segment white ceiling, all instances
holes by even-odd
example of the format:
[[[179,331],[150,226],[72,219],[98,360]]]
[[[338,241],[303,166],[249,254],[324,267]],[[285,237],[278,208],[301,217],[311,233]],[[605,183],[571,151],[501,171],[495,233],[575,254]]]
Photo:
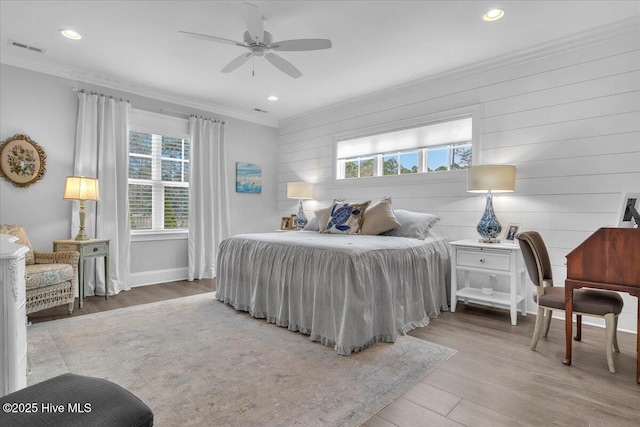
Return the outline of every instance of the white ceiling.
[[[250,1],[259,6],[265,21],[265,28],[277,40],[304,38],[330,38],[333,44],[330,50],[278,53],[302,71],[303,77],[294,79],[277,70],[263,58],[255,58],[255,76],[251,76],[252,60],[228,75],[220,72],[224,65],[246,51],[242,47],[208,42],[179,35],[178,30],[202,33],[240,41],[245,29],[241,1],[0,1],[0,62],[145,95],[160,94],[160,98],[182,102],[186,105],[206,106],[222,114],[253,118],[260,122],[275,125],[280,120],[361,95],[535,46],[603,25],[640,15],[640,0],[616,1],[505,1]],[[483,13],[496,6],[505,10],[504,19],[490,23],[481,20]],[[62,28],[71,28],[82,34],[82,41],[64,39],[57,31]],[[41,54],[10,46],[9,39],[47,50]],[[277,95],[281,100],[275,103],[266,100],[267,95]],[[253,112],[254,107],[267,110],[266,114]]]

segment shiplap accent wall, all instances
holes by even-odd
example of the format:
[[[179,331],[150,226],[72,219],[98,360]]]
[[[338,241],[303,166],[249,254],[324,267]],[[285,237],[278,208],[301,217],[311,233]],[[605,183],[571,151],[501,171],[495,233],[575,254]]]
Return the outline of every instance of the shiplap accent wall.
[[[556,282],[562,285],[566,276],[565,255],[601,226],[616,226],[622,191],[640,191],[640,23],[634,19],[533,49],[379,92],[286,120],[280,124],[279,139],[278,208],[283,216],[295,212],[296,201],[286,199],[286,182],[302,180],[317,183],[317,200],[305,201],[305,211],[310,219],[314,209],[328,205],[334,197],[345,197],[352,201],[375,200],[390,194],[394,207],[434,213],[442,217],[437,227],[451,239],[478,238],[475,227],[484,209],[485,197],[465,192],[465,171],[459,171],[341,181],[335,181],[334,150],[336,136],[346,133],[365,133],[380,126],[392,128],[407,121],[418,120],[446,111],[469,107],[475,107],[474,126],[478,126],[477,164],[514,164],[517,168],[516,193],[494,197],[494,207],[502,224],[517,223],[525,230],[539,230],[549,247]],[[636,331],[637,300],[624,293],[625,307],[619,328]]]

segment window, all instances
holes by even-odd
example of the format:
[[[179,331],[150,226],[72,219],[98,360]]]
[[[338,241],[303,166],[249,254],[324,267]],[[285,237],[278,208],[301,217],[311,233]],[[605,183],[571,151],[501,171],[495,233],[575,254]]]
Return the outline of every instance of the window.
[[[473,149],[472,138],[472,117],[464,117],[387,132],[352,138],[338,139],[336,154],[337,168],[336,179],[352,179],[396,175],[405,175],[448,170],[465,169],[471,166]]]
[[[130,151],[129,164],[129,206],[131,230],[149,230],[153,231],[164,230],[186,229],[188,225],[189,183],[189,143],[187,139],[131,130],[129,134]]]

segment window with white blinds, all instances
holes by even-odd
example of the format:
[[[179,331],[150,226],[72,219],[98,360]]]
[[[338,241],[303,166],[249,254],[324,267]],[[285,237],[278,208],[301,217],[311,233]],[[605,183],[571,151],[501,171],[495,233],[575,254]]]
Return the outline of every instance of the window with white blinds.
[[[472,116],[467,116],[441,120],[437,122],[355,137],[338,139],[336,146],[336,176],[337,180],[372,177],[413,174],[461,169],[466,169],[472,165],[473,140]]]
[[[130,221],[132,231],[145,231],[176,230],[188,228],[189,183],[189,163],[190,147],[188,139],[141,131],[131,130],[129,134],[130,151],[129,158],[129,199]]]

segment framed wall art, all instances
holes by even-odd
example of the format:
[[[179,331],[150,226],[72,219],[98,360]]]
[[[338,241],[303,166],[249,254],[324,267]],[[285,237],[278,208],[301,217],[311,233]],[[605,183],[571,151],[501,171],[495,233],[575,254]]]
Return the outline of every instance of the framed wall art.
[[[262,171],[260,165],[242,162],[236,162],[236,192],[241,193],[261,193],[262,185]]]
[[[18,134],[4,141],[0,147],[0,175],[9,181],[15,186],[20,187],[27,187],[42,179],[46,172],[46,155],[43,149],[26,135]]]

